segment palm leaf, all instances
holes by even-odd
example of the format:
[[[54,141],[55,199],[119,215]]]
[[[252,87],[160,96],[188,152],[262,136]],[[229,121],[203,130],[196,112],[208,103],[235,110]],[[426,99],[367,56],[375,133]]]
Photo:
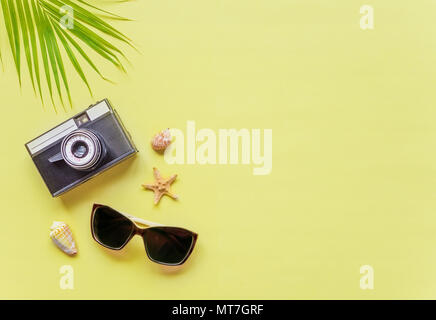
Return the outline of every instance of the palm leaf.
[[[40,10],[37,5],[36,1],[32,1],[32,8],[35,20],[35,23],[37,27],[37,31],[39,42],[40,49],[47,83],[47,85],[52,103],[56,111],[55,103],[54,103],[52,87],[51,80],[49,64],[47,56],[47,50],[43,34],[43,21],[40,14]]]
[[[13,8],[14,4],[9,0],[1,0],[1,4],[4,17],[6,30],[8,35],[9,42],[14,60],[19,79],[20,85],[21,85],[20,61],[20,53],[19,38],[17,39],[18,34],[17,33],[17,29],[13,26],[16,22],[17,17],[15,15],[15,11],[10,7],[11,3]]]
[[[84,82],[88,88],[91,95],[92,97],[92,92],[88,82],[84,73],[72,50],[65,37],[62,33],[62,29],[56,24],[53,24],[54,28],[58,37],[62,43],[72,64],[81,78]]]
[[[133,47],[131,40],[111,25],[107,20],[110,19],[123,20],[127,19],[91,4],[86,0],[0,0],[6,31],[20,86],[22,79],[21,61],[22,55],[26,62],[31,83],[34,91],[38,93],[41,100],[44,105],[44,91],[48,90],[51,102],[56,111],[54,93],[56,92],[60,102],[64,106],[65,94],[71,107],[72,101],[66,63],[72,66],[74,70],[86,86],[92,97],[92,91],[80,61],[81,60],[97,73],[102,79],[107,80],[86,52],[90,50],[96,53],[102,60],[110,63],[120,70],[125,71],[122,60],[127,60],[123,52],[115,43],[123,43]],[[61,23],[65,13],[61,9],[67,6],[73,10],[74,15],[73,28],[66,28]],[[45,77],[46,90],[43,85],[44,79],[40,78],[42,70]],[[0,52],[0,61],[2,56]]]

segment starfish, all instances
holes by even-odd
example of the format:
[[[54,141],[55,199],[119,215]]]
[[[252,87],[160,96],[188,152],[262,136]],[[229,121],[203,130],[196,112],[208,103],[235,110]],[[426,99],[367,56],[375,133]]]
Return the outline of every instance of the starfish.
[[[167,180],[163,179],[158,169],[157,168],[153,168],[154,177],[156,181],[154,184],[144,184],[142,185],[145,189],[154,191],[155,196],[154,197],[154,204],[160,203],[159,202],[163,195],[167,195],[174,199],[178,199],[178,196],[173,194],[169,191],[170,187],[171,184],[176,180],[177,176],[176,174],[172,176],[168,179]]]

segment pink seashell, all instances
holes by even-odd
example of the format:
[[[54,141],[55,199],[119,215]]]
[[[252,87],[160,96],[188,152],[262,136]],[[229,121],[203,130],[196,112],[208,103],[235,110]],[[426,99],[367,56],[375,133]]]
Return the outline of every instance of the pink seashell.
[[[152,141],[151,142],[152,147],[155,151],[162,152],[166,149],[171,142],[172,138],[170,133],[169,128],[162,131],[153,137]]]

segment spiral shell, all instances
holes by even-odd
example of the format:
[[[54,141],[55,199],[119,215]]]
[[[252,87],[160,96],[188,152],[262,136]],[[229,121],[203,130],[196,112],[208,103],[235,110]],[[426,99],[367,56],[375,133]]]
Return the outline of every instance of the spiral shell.
[[[151,142],[152,147],[155,151],[162,152],[166,149],[171,142],[172,138],[170,133],[169,128],[162,131],[154,136]]]
[[[54,221],[51,227],[50,237],[55,244],[64,252],[69,255],[73,255],[77,254],[77,249],[73,237],[72,232],[69,226],[63,222]]]

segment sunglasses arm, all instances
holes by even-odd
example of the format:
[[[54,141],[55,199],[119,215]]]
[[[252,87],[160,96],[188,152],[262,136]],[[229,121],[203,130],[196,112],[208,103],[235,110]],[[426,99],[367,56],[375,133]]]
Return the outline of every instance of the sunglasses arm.
[[[157,226],[164,226],[161,224],[149,221],[139,218],[133,216],[127,215],[128,219],[129,218],[136,223],[146,226],[150,227]]]

